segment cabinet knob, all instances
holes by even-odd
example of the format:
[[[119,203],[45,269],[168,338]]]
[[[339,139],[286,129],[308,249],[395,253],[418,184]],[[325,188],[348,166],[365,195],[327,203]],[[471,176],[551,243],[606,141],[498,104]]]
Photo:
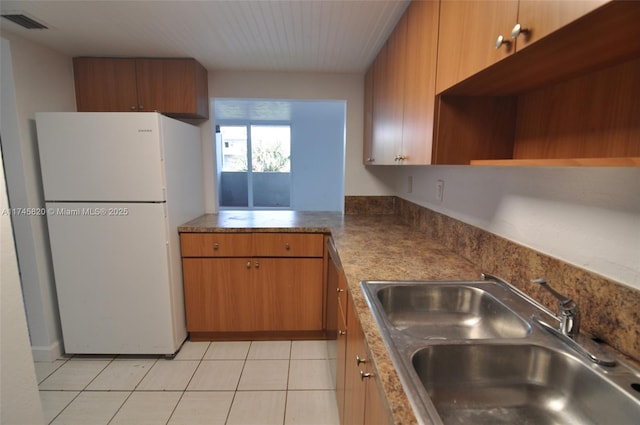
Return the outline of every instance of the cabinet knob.
[[[506,39],[501,35],[499,35],[496,40],[495,44],[495,48],[498,49],[503,45],[506,45],[507,50],[509,50],[512,43],[511,41]]]
[[[523,28],[518,22],[513,28],[511,34],[512,38],[515,39],[521,35],[522,33],[525,37],[529,35],[530,33],[530,29],[528,28]]]
[[[344,291],[344,289],[340,288],[336,288],[336,292],[339,293],[345,292]]]
[[[288,250],[286,251],[290,250],[290,245],[289,243],[285,243],[284,248],[285,246],[285,250]]]
[[[357,354],[356,359],[356,365],[358,366],[363,363],[367,363],[367,361],[368,360],[360,358]]]
[[[365,378],[370,378],[374,375],[371,373],[365,373],[364,371],[360,370],[360,375],[361,381],[364,381]]]
[[[255,264],[255,268],[259,268],[260,266],[260,265],[259,261],[256,261]]]
[[[213,245],[213,249],[216,250],[220,249],[219,248],[219,243],[214,243]]]
[[[136,106],[135,105],[131,105],[130,108],[130,110],[134,111],[136,110]]]
[[[368,163],[372,163],[375,162],[375,159],[372,157],[370,157],[366,159],[367,164]]]
[[[250,269],[251,267],[251,263],[249,260],[246,264],[247,269]]]
[[[143,110],[144,108],[144,106],[143,105],[139,105],[138,108],[138,109]]]
[[[398,155],[395,157],[395,161],[402,161],[408,159],[408,157],[403,155]]]
[[[346,335],[347,332],[342,330],[338,330],[338,334],[339,336],[343,336]]]

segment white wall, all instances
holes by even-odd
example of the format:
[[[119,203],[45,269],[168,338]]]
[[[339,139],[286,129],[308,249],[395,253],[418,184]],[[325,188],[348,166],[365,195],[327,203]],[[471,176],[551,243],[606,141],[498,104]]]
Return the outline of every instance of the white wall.
[[[209,96],[215,97],[312,99],[347,99],[347,118],[345,164],[345,195],[396,195],[495,233],[526,246],[633,287],[640,289],[640,170],[607,168],[557,168],[438,166],[362,166],[363,114],[363,75],[347,74],[311,74],[218,71],[209,73]],[[208,211],[215,211],[214,165],[210,122],[204,130],[206,202]],[[445,180],[445,195],[442,204],[435,199],[437,179]],[[407,176],[413,176],[413,192],[407,193]]]
[[[385,184],[362,167],[363,113],[364,84],[363,75],[357,74],[249,72],[237,71],[209,71],[209,97],[234,98],[317,99],[346,100],[346,126],[345,179],[344,194],[349,195],[375,195],[389,190]],[[203,136],[203,153],[205,172],[205,199],[207,212],[217,211],[215,180],[215,165],[211,124],[215,119],[212,113],[211,120],[201,126]]]
[[[1,36],[10,42],[16,98],[15,104],[16,114],[15,130],[3,136],[3,145],[9,200],[12,207],[40,207],[44,205],[36,140],[34,114],[38,111],[75,111],[75,100],[71,58],[4,31]],[[58,319],[57,306],[45,217],[20,215],[13,218],[22,283],[33,354],[36,360],[52,360],[61,353],[61,333]]]
[[[343,211],[344,201],[344,181],[345,119],[345,101],[325,101],[307,102],[299,101],[292,104],[292,153],[292,209],[306,211]]]
[[[36,425],[44,422],[30,347],[20,282],[20,278],[10,215],[2,213],[9,209],[5,180],[4,156],[0,154],[0,219],[0,332],[2,339],[0,346],[0,423],[15,425]],[[9,41],[2,39],[0,50],[1,55],[0,64],[2,68],[0,72],[1,84],[1,126],[2,148],[12,138],[17,120],[15,112],[15,98]]]
[[[430,166],[426,167],[410,166],[396,168],[388,181],[390,190],[398,196],[487,230],[529,247],[640,290],[640,168],[502,167]],[[439,179],[444,180],[444,196],[442,204],[436,199],[436,186]],[[408,193],[408,176],[413,176],[412,193]]]

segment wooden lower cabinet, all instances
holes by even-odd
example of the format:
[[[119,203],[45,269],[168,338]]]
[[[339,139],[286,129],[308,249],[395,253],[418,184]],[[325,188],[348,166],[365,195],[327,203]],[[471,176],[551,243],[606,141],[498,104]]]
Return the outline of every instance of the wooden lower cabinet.
[[[338,335],[338,348],[337,393],[340,420],[342,425],[385,425],[390,423],[387,406],[377,387],[377,378],[369,359],[368,351],[363,332],[353,306],[353,302],[350,294],[348,294],[345,313],[346,317],[346,337]],[[345,346],[343,352],[341,348],[341,337]]]
[[[274,331],[319,331],[323,329],[323,258],[183,258],[183,265],[185,300],[187,307],[187,328],[189,332],[251,332]]]
[[[388,411],[383,397],[375,381],[371,379],[365,383],[365,400],[364,423],[366,425],[388,425],[390,422],[388,416]]]
[[[336,369],[337,373],[336,384],[336,393],[340,422],[344,424],[345,398],[345,381],[346,359],[347,331],[346,318],[342,307],[338,307],[338,321],[337,344],[337,365]]]
[[[222,259],[200,258],[184,258],[183,263],[184,287],[185,297],[187,328],[189,332],[241,331],[252,331],[256,325],[255,302],[257,288],[256,279],[252,279],[253,271],[251,267],[247,267],[247,263],[251,264],[249,259],[226,258]]]

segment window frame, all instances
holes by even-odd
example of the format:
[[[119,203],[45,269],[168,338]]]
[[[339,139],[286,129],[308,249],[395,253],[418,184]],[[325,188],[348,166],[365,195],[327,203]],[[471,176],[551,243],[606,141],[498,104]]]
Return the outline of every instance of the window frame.
[[[217,175],[218,197],[217,201],[219,210],[292,210],[293,200],[292,202],[293,153],[293,140],[292,136],[293,132],[293,126],[290,120],[281,121],[277,120],[226,120],[217,120],[214,128],[225,127],[238,127],[245,126],[247,133],[247,195],[248,199],[247,206],[224,206],[220,204],[222,191],[221,189],[222,157],[222,148],[221,144],[222,140],[216,140],[216,156],[219,157]],[[269,127],[267,126],[279,127],[288,126],[290,135],[289,142],[290,146],[289,187],[289,205],[281,207],[263,207],[254,205],[253,176],[252,164],[253,162],[252,153],[251,126],[256,126]]]

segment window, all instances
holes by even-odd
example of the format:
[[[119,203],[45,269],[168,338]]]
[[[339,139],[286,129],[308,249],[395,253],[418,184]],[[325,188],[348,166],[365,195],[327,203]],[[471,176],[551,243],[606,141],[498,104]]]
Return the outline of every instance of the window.
[[[215,120],[215,191],[219,209],[282,209],[300,211],[344,211],[344,179],[346,143],[346,100],[243,99],[235,98],[213,98],[212,109]]]
[[[244,125],[222,125],[218,126],[222,168],[220,175],[220,207],[271,208],[289,208],[291,196],[291,130],[290,125],[254,124]]]

